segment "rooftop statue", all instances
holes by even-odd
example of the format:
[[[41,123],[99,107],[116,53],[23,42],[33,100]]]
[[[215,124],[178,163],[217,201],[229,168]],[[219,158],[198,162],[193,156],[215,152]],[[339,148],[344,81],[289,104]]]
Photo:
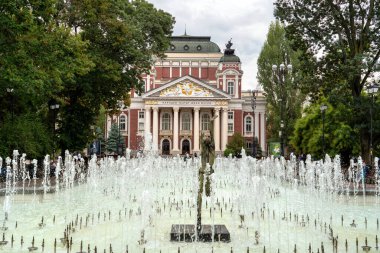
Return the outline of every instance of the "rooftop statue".
[[[226,45],[227,50],[228,49],[232,49],[231,48],[233,44],[231,41],[232,41],[232,38],[231,38]]]

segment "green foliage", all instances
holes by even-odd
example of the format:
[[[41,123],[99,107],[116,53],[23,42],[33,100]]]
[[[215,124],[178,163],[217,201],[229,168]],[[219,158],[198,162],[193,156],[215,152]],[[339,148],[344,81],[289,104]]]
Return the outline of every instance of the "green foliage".
[[[224,151],[224,156],[227,157],[231,154],[234,154],[234,151],[232,149],[228,148],[227,147]]]
[[[244,139],[242,135],[238,132],[235,132],[232,137],[231,141],[227,144],[226,149],[227,150],[231,150],[233,155],[233,156],[240,157],[242,148],[244,147]],[[226,151],[223,153],[226,154]]]
[[[3,129],[4,121],[13,111],[15,119],[33,112],[37,114],[43,125],[50,126],[48,102],[53,98],[61,105],[57,116],[59,128],[58,134],[61,149],[80,150],[93,138],[90,126],[94,125],[102,105],[108,110],[115,111],[117,107],[117,101],[128,101],[128,94],[132,89],[142,91],[141,74],[149,70],[153,57],[161,57],[169,45],[169,37],[172,31],[174,20],[167,12],[155,9],[153,5],[143,0],[131,1],[106,0],[92,1],[77,1],[47,0],[21,1],[5,0],[0,2],[0,99],[5,102],[0,104],[0,129]],[[13,88],[13,95],[5,93],[7,88]],[[0,149],[7,147],[0,143]]]
[[[117,153],[118,149],[118,144],[121,143],[121,137],[119,129],[120,128],[116,125],[118,124],[112,124],[111,127],[108,138],[107,142],[107,146],[106,148],[108,152],[112,152]]]
[[[32,114],[28,114],[16,118],[13,120],[9,117],[6,118],[4,123],[0,126],[0,138],[1,142],[0,149],[0,156],[3,157],[11,156],[12,154],[11,149],[17,149],[20,154],[25,153],[27,154],[29,158],[40,158],[44,157],[44,155],[53,151],[52,139],[51,137],[52,133],[48,131],[45,125],[43,124],[41,119]]]
[[[268,32],[267,37],[258,59],[258,71],[257,78],[266,95],[267,107],[267,126],[268,138],[272,138],[277,137],[280,130],[281,110],[282,108],[282,118],[284,122],[284,129],[283,131],[286,145],[288,138],[294,130],[295,120],[301,117],[301,108],[302,104],[305,100],[305,96],[298,87],[302,81],[300,73],[300,66],[299,59],[301,52],[292,50],[290,41],[285,36],[285,30],[278,20],[271,24]],[[293,72],[286,69],[283,83],[273,74],[272,67],[275,63],[278,67],[281,63],[286,65],[291,64],[293,67]]]
[[[325,122],[324,126],[325,140],[325,152],[332,156],[338,154],[342,155],[346,160],[350,154],[358,155],[359,151],[358,132],[355,128],[346,123],[344,119],[347,115],[351,115],[351,109],[343,104],[340,104],[334,107],[332,104],[327,103],[328,108],[325,112]],[[323,127],[322,115],[320,111],[320,102],[309,106],[305,111],[305,116],[296,121],[295,129],[290,142],[297,153],[312,154],[313,157],[319,158],[323,158],[323,143],[322,139],[323,131],[322,127]],[[322,102],[326,105],[326,100]]]
[[[317,101],[322,97],[326,97],[335,103],[345,103],[349,100],[352,110],[348,116],[352,121],[342,123],[358,127],[361,152],[362,157],[367,160],[369,156],[369,133],[367,125],[368,115],[362,114],[361,110],[369,108],[363,107],[366,99],[363,95],[364,87],[371,83],[376,69],[376,64],[380,58],[380,35],[379,31],[380,23],[380,0],[370,0],[354,1],[350,0],[336,1],[322,1],[318,0],[302,1],[277,0],[275,4],[275,16],[285,23],[286,34],[294,48],[300,49],[303,53],[300,58],[303,77],[302,88],[308,92],[313,101]]]

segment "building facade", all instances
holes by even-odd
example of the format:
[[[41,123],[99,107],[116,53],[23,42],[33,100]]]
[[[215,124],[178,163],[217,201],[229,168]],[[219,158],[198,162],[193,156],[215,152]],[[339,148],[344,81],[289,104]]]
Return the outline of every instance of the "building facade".
[[[265,99],[261,91],[256,92],[255,107],[252,106],[252,94],[248,91],[242,91],[242,81],[243,73],[240,60],[235,54],[230,41],[226,44],[226,49],[222,52],[217,44],[211,41],[211,37],[182,35],[172,37],[170,47],[166,53],[166,58],[162,59],[156,58],[151,71],[142,77],[145,83],[145,92],[139,96],[132,90],[130,106],[121,109],[120,114],[107,117],[106,133],[110,130],[112,122],[118,124],[125,142],[125,146],[133,150],[144,150],[144,133],[148,132],[152,133],[153,143],[162,155],[193,154],[200,151],[200,136],[210,134],[211,118],[216,117],[213,125],[216,153],[224,152],[227,144],[235,132],[241,133],[245,140],[245,147],[248,151],[252,148],[253,136],[257,137],[262,150],[266,151]]]

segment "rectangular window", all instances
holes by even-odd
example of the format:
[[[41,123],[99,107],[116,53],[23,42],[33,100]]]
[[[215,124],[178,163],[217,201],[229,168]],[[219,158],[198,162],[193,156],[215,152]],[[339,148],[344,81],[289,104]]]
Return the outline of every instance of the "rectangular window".
[[[138,127],[138,131],[144,131],[144,122],[139,122]]]
[[[141,111],[139,113],[139,119],[144,119],[144,113],[145,112]]]
[[[234,112],[228,112],[228,118],[229,120],[233,120],[234,117],[232,116],[234,116],[233,113]]]
[[[232,81],[228,81],[227,86],[227,92],[228,94],[233,95],[234,93],[234,82]]]
[[[251,149],[252,147],[252,142],[246,142],[246,147],[247,149]]]
[[[233,123],[228,123],[228,132],[231,133],[234,131],[233,127],[234,129],[233,124]]]

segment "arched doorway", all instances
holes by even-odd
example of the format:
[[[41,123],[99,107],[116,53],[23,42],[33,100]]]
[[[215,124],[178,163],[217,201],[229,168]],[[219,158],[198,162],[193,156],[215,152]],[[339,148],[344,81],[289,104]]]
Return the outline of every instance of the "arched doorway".
[[[162,155],[170,155],[170,141],[168,139],[164,139],[162,142]]]
[[[186,153],[190,154],[190,143],[188,139],[186,139],[182,141],[182,154],[185,155]]]

